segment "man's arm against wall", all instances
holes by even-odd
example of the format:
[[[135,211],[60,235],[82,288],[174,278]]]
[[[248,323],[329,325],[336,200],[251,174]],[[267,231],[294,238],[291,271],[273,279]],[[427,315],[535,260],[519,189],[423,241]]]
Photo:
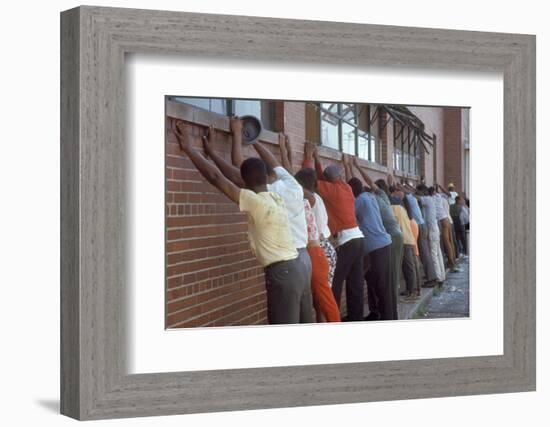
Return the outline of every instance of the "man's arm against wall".
[[[241,165],[244,160],[242,153],[242,122],[240,118],[236,116],[230,117],[230,128],[232,135],[232,150],[231,154],[233,166],[239,169]]]
[[[208,136],[203,136],[202,140],[204,150],[207,156],[211,158],[224,176],[230,180],[236,185],[241,188],[245,188],[244,182],[240,174],[240,170],[236,167],[231,164],[218,154],[214,150],[211,143],[215,140],[215,129],[211,126],[208,132]]]
[[[354,161],[353,163],[357,169],[367,185],[374,191],[378,191],[378,187],[373,181],[366,171],[364,171],[364,169],[359,166],[358,162],[357,157],[354,157]]]
[[[278,141],[280,149],[282,165],[291,175],[293,173],[289,150],[290,146],[287,135],[286,137],[281,131],[278,135]]]
[[[344,153],[342,155],[342,161],[345,173],[345,179],[348,183],[350,179],[354,177],[351,163],[352,161],[349,155],[348,155]]]
[[[319,181],[323,181],[324,179],[324,172],[323,168],[318,151],[318,147],[314,144],[312,153],[315,163],[315,167],[317,174],[317,180]]]
[[[440,184],[436,184],[436,189],[438,189],[448,197],[452,196],[451,195],[450,192],[444,189]]]
[[[256,150],[260,157],[266,164],[269,168],[274,169],[281,166],[281,164],[274,155],[271,151],[270,151],[258,141],[254,145],[255,150]]]
[[[190,131],[190,127],[185,125],[181,120],[177,120],[173,129],[173,131],[177,138],[181,149],[186,153],[197,169],[209,183],[213,185],[226,195],[230,199],[239,205],[240,190],[235,184],[225,177],[215,165],[211,163],[191,145],[192,136]]]

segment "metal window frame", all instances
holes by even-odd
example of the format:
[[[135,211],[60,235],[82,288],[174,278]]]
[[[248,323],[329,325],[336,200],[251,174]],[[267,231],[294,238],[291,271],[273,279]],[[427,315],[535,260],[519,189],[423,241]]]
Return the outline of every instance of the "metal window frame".
[[[256,101],[260,103],[260,119],[266,129],[272,130],[274,110],[273,105],[272,107],[273,100],[265,99],[251,99],[229,98],[203,97],[182,96],[178,95],[173,97],[186,98],[208,99],[211,103],[212,100],[224,100],[227,114],[223,114],[213,110],[210,108],[208,109],[184,102],[181,102],[198,109],[223,116],[230,117],[234,115],[236,110],[235,103],[239,101]],[[264,115],[267,111],[267,115],[265,118]]]
[[[321,106],[322,104],[328,102],[320,102],[314,104],[317,105],[318,112],[320,143],[325,146],[332,148],[334,148],[324,144],[322,136],[322,124],[323,118],[322,114],[325,114],[335,118],[338,123],[338,146],[337,150],[344,153],[343,147],[342,128],[342,124],[345,123],[351,126],[355,129],[354,134],[354,151],[353,155],[359,156],[359,148],[358,144],[359,138],[359,130],[367,133],[367,155],[364,159],[375,163],[378,157],[376,152],[373,160],[371,154],[373,141],[372,128],[374,120],[371,119],[371,107],[375,104],[339,102],[330,103],[337,106],[337,112],[335,113]],[[368,108],[367,127],[369,129],[363,129],[359,127],[358,106],[364,105]],[[353,105],[355,123],[353,123],[343,117],[342,106],[343,104]],[[379,143],[379,136],[374,140],[374,145]],[[375,151],[379,151],[376,146],[375,146]]]

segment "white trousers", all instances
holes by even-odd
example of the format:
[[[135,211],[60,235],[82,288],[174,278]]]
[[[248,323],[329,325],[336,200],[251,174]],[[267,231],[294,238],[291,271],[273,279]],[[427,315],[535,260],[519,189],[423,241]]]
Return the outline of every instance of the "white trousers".
[[[428,233],[428,242],[430,250],[432,260],[433,260],[435,272],[437,280],[441,282],[445,280],[446,275],[445,272],[445,268],[443,256],[441,251],[440,240],[440,233],[438,225],[434,224],[430,225],[428,223],[427,227]]]

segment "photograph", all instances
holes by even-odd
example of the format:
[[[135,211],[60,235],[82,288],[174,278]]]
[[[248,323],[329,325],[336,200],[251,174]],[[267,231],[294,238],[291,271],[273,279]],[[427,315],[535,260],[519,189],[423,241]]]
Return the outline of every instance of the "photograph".
[[[465,106],[435,106],[258,99],[190,97],[183,95],[165,95],[165,329],[182,328],[454,318],[470,317],[470,275],[468,250],[470,235],[470,108]]]

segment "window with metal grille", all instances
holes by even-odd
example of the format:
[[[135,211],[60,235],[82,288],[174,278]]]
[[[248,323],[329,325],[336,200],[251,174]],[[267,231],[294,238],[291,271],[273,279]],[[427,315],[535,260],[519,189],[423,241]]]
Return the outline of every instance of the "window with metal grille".
[[[411,127],[399,123],[395,121],[393,122],[394,148],[394,169],[416,175],[420,175],[421,165],[421,149],[419,145],[416,141],[417,137]]]
[[[380,163],[380,144],[377,106],[369,104],[335,103],[306,103],[306,136],[308,140],[318,142],[322,145],[375,162]]]

